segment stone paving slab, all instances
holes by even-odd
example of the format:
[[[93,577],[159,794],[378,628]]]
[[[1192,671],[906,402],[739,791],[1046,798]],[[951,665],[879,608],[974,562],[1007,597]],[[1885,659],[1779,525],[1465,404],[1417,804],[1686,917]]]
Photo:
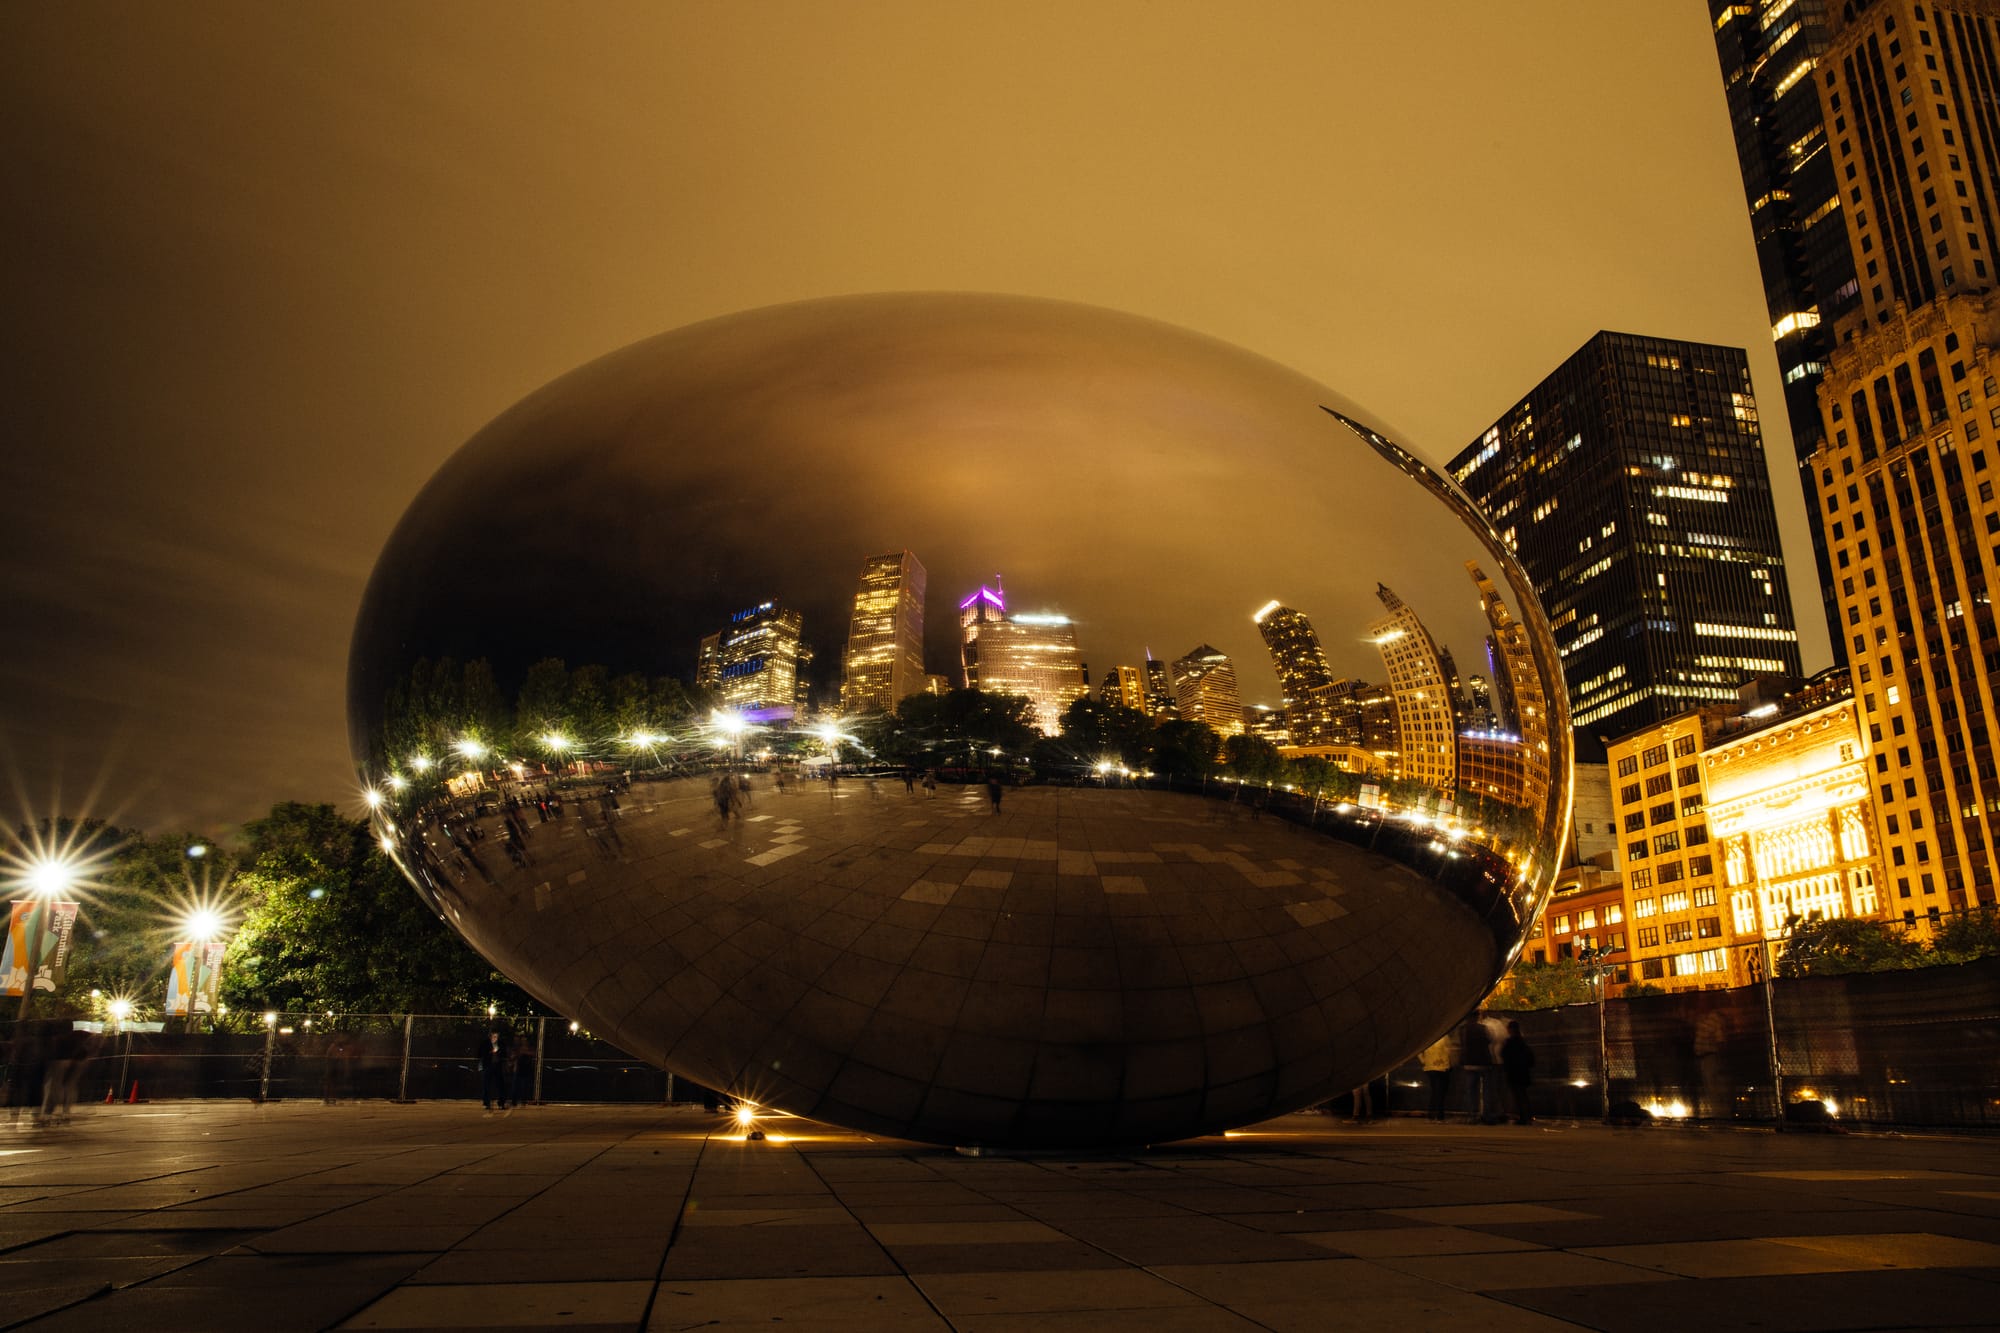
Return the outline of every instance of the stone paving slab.
[[[1481,1330],[1889,1329],[1993,1327],[2000,1302],[2000,1140],[1661,1128],[1637,1132],[1556,1123],[1530,1130],[1397,1120],[1359,1129],[1304,1115],[1223,1137],[1132,1152],[961,1155],[772,1117],[765,1142],[692,1108],[543,1106],[493,1118],[468,1105],[190,1103],[96,1109],[59,1131],[0,1125],[0,1329],[536,1329],[1172,1330],[1378,1328]]]

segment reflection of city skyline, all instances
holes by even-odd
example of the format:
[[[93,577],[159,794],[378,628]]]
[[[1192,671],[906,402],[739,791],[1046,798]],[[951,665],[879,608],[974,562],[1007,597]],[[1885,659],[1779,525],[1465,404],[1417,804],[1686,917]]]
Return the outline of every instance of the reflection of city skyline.
[[[1375,592],[1384,614],[1364,625],[1362,640],[1375,649],[1377,670],[1337,675],[1308,613],[1273,599],[1245,616],[1259,634],[1279,689],[1275,703],[1243,699],[1238,659],[1204,640],[1168,661],[1146,649],[1143,661],[1090,664],[1077,619],[1013,604],[1000,574],[955,597],[955,662],[926,655],[930,586],[918,554],[904,548],[861,560],[842,650],[820,656],[840,668],[812,673],[815,655],[803,613],[774,599],[749,605],[700,642],[695,683],[714,691],[722,704],[770,722],[890,710],[910,695],[962,687],[1026,697],[1037,729],[1054,736],[1070,703],[1087,698],[1132,708],[1159,722],[1171,718],[1204,722],[1224,737],[1247,733],[1271,742],[1285,758],[1320,757],[1351,771],[1402,779],[1446,793],[1463,787],[1525,805],[1545,799],[1549,778],[1547,701],[1521,624],[1478,563],[1464,562],[1490,629],[1482,645],[1487,672],[1461,676],[1455,658],[1414,609],[1384,583]]]

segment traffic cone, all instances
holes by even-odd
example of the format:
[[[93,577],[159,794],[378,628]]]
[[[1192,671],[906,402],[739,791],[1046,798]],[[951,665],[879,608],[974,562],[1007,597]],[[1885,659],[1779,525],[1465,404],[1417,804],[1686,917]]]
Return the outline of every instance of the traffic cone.
[[[115,1097],[115,1085],[107,1089],[107,1093],[103,1104],[113,1104]]]
[[[135,1078],[132,1084],[127,1100],[127,1104],[136,1104],[139,1100],[137,1096],[138,1082]]]

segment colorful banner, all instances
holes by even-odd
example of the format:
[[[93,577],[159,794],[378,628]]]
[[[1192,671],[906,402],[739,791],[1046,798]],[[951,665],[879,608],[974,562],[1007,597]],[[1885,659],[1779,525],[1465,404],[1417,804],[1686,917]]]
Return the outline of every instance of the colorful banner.
[[[173,945],[167,984],[167,995],[164,1013],[168,1016],[188,1016],[192,1014],[213,1014],[217,1010],[220,969],[226,945],[212,942],[180,941]]]
[[[0,983],[4,983],[4,995],[18,998],[23,994],[29,960],[35,964],[34,989],[52,993],[60,983],[66,963],[79,906],[75,903],[53,903],[38,899],[10,901],[10,916],[4,944],[0,944]]]

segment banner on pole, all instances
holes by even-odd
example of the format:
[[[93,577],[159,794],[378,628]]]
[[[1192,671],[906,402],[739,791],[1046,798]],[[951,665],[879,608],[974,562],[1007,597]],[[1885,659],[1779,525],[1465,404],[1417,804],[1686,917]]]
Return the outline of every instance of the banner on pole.
[[[167,984],[167,995],[164,1013],[168,1016],[188,1016],[194,1014],[215,1014],[217,1006],[221,963],[226,946],[220,942],[180,941],[173,945]]]
[[[52,903],[37,899],[12,901],[4,944],[0,944],[0,978],[5,995],[17,998],[23,995],[29,961],[35,965],[34,990],[53,993],[62,980],[79,906],[75,903]]]

